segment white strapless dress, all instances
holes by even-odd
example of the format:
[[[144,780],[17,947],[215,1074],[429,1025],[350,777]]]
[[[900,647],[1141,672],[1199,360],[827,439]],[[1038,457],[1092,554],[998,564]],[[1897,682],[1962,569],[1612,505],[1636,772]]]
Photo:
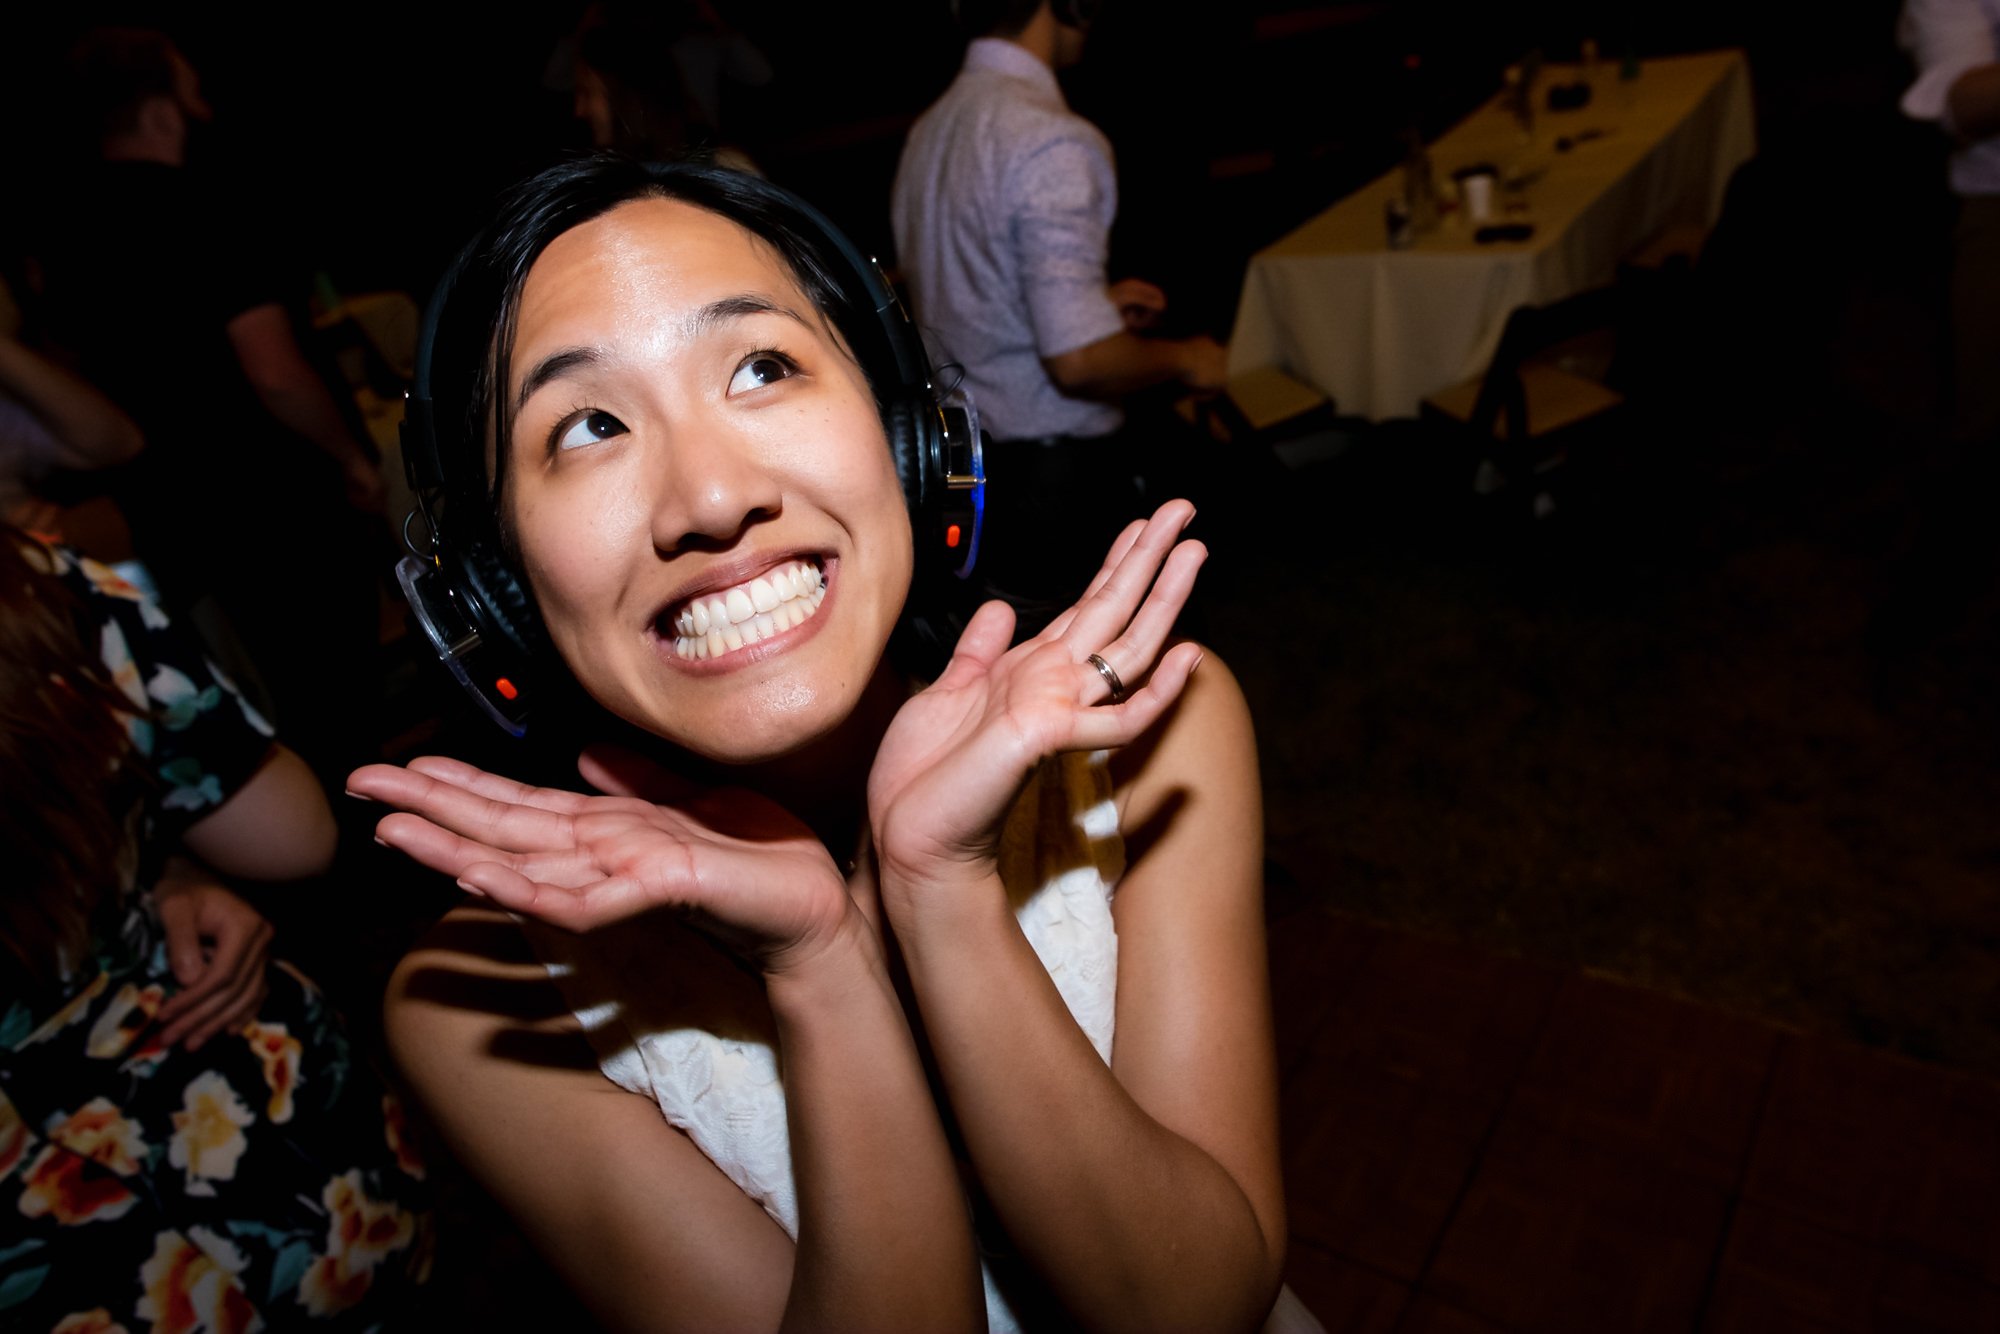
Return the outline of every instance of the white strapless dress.
[[[734,965],[675,925],[666,928],[683,939],[671,942],[658,924],[643,920],[578,936],[522,922],[537,953],[583,1025],[606,1076],[621,1087],[656,1101],[664,1116],[795,1239],[798,1231],[797,1199],[790,1158],[786,1108],[776,1052],[766,1034],[747,1031],[738,1016],[704,1010],[710,997],[730,994]],[[1110,905],[1124,866],[1124,853],[1104,753],[1067,755],[1041,767],[1017,801],[1003,832],[999,870],[1024,933],[1099,1056],[1109,1063],[1115,1023],[1117,941]],[[989,1329],[997,1334],[1022,1328],[995,1279],[995,1255],[983,1260]],[[1266,1333],[1311,1334],[1321,1328],[1286,1289]]]

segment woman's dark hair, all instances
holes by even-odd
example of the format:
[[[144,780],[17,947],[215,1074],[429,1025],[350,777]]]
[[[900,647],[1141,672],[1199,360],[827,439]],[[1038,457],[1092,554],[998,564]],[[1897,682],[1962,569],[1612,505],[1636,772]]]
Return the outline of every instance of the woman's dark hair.
[[[462,255],[435,331],[430,378],[442,464],[462,497],[466,479],[482,479],[486,503],[496,514],[506,479],[510,414],[505,389],[523,289],[533,264],[557,237],[628,202],[649,197],[682,201],[734,221],[775,249],[804,293],[852,350],[887,417],[887,394],[899,387],[900,376],[887,334],[851,266],[815,220],[759,179],[717,167],[687,163],[647,164],[617,154],[595,154],[558,164],[525,180],[503,196],[491,221]],[[489,427],[496,442],[493,471],[487,476],[485,450]]]

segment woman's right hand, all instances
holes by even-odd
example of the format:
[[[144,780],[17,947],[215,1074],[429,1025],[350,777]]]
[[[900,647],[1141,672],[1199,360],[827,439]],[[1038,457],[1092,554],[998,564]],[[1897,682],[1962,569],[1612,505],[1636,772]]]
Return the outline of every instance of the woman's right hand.
[[[658,908],[674,909],[767,973],[793,967],[834,937],[853,907],[843,876],[823,845],[806,826],[776,804],[745,789],[687,790],[665,804],[634,795],[639,784],[600,757],[586,756],[580,767],[587,779],[620,795],[592,795],[528,786],[445,757],[422,757],[405,766],[369,765],[349,776],[349,794],[402,808],[378,822],[377,839],[501,906],[569,930],[586,930]],[[649,776],[649,787],[667,780],[662,770]]]

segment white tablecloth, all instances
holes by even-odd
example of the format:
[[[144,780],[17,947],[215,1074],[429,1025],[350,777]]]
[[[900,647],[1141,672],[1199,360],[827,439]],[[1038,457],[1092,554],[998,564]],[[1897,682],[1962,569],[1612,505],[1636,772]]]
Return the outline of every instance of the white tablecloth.
[[[1425,396],[1480,373],[1492,357],[1507,316],[1519,306],[1552,301],[1611,281],[1620,258],[1662,229],[1682,222],[1715,223],[1731,173],[1755,153],[1749,70],[1741,51],[1725,51],[1649,60],[1636,81],[1621,81],[1615,64],[1599,65],[1590,106],[1573,112],[1548,112],[1540,88],[1534,136],[1529,141],[1497,97],[1430,146],[1440,182],[1462,165],[1493,162],[1508,177],[1526,177],[1527,212],[1494,219],[1533,223],[1529,240],[1481,245],[1456,213],[1405,251],[1388,250],[1383,205],[1404,188],[1399,167],[1252,257],[1229,350],[1232,374],[1273,365],[1331,395],[1339,412],[1378,420],[1415,414]],[[1541,88],[1583,77],[1577,66],[1545,66]],[[1559,151],[1557,143],[1589,131],[1602,133]]]

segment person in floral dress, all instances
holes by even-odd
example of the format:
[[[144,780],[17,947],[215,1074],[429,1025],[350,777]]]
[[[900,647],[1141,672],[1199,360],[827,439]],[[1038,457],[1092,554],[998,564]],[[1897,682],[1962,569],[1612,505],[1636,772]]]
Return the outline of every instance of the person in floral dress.
[[[325,1329],[369,1329],[391,1322],[426,1276],[430,1252],[423,1174],[396,1101],[351,1048],[337,1014],[307,978],[268,955],[269,923],[226,887],[225,877],[284,881],[325,869],[335,834],[323,794],[301,763],[153,603],[107,568],[5,529],[0,534],[0,814],[9,865],[0,904],[0,1329],[246,1332],[323,1320]]]

